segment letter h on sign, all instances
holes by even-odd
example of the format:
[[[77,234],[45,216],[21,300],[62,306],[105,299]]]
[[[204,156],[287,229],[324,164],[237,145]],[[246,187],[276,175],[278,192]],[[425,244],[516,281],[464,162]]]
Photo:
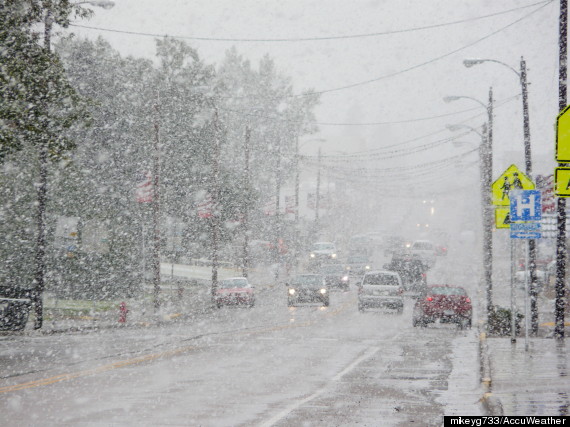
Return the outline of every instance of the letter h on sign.
[[[539,190],[518,190],[510,192],[510,221],[537,221],[541,219],[542,210],[541,207],[541,194]]]

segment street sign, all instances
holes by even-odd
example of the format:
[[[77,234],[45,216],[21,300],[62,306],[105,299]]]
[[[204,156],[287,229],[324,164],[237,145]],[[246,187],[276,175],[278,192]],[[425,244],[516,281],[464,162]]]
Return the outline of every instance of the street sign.
[[[499,207],[495,209],[495,225],[496,229],[509,229],[511,224],[510,217],[510,208],[503,207]]]
[[[570,167],[559,167],[555,169],[555,194],[559,197],[570,197]]]
[[[556,158],[557,162],[562,163],[570,163],[570,106],[568,106],[558,115],[556,125]]]
[[[538,190],[512,190],[509,195],[510,201],[510,220],[514,222],[519,221],[540,221],[542,213],[541,198],[541,192]]]
[[[514,239],[541,239],[541,224],[537,222],[535,223],[511,223],[511,233],[510,237]]]
[[[491,186],[492,196],[492,203],[496,206],[503,206],[507,207],[510,206],[509,194],[511,190],[533,190],[535,186],[531,179],[528,177],[514,165],[510,165]]]

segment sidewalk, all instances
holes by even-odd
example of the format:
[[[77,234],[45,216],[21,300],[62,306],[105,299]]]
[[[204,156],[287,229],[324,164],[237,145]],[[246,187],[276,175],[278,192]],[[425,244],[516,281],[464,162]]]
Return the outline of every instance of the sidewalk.
[[[489,366],[489,376],[488,391],[485,396],[484,403],[490,415],[518,415],[522,416],[541,415],[570,415],[570,344],[568,335],[570,331],[566,328],[567,338],[561,342],[557,340],[544,338],[529,338],[528,351],[525,351],[525,337],[519,337],[513,345],[509,337],[491,337],[485,339]]]

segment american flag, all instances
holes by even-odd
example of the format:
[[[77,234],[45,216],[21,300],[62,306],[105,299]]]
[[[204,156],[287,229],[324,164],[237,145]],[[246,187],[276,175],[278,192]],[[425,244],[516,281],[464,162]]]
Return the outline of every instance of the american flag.
[[[277,200],[275,196],[274,196],[269,200],[267,201],[263,207],[263,211],[265,215],[270,216],[272,216],[276,214],[276,200]]]
[[[289,213],[293,214],[297,211],[296,210],[295,196],[286,196],[285,199],[285,213]]]
[[[213,203],[211,195],[209,193],[205,193],[204,197],[198,202],[197,203],[197,211],[200,218],[208,218],[212,217],[212,209]]]
[[[153,187],[152,176],[150,172],[146,171],[147,172],[141,172],[137,177],[137,182],[135,192],[136,199],[138,203],[153,202]]]

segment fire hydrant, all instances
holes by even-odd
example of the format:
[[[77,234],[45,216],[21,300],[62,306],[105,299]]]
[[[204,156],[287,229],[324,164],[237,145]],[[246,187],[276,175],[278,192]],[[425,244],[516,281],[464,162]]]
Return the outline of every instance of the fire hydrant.
[[[124,301],[119,304],[119,309],[120,313],[119,314],[119,318],[118,322],[121,323],[126,323],[127,317],[127,315],[129,311],[127,308],[126,304]]]

